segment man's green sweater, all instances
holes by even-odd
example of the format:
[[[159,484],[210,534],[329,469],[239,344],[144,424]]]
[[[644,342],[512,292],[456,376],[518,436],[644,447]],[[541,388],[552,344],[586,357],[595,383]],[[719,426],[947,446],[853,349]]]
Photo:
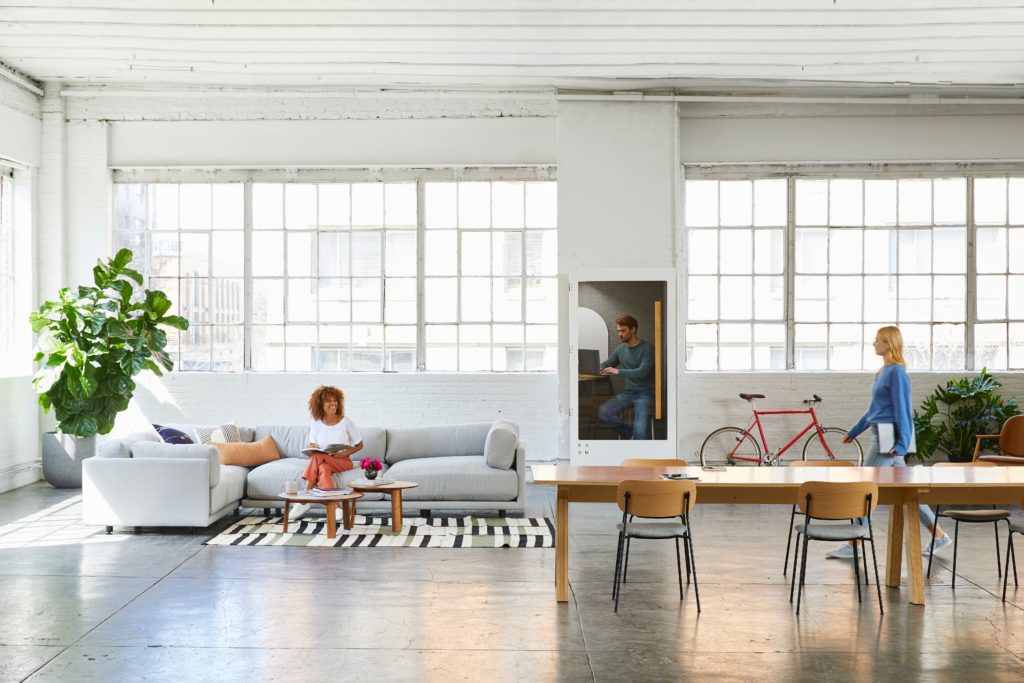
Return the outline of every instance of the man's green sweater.
[[[625,378],[625,387],[627,391],[645,391],[654,392],[654,352],[653,345],[646,341],[641,341],[631,348],[627,343],[620,343],[605,362],[601,362],[601,367],[617,367],[619,371],[619,376]]]

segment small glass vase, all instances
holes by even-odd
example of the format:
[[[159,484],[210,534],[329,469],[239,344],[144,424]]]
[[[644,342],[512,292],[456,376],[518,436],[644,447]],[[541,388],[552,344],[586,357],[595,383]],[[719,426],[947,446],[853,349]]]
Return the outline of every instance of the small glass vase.
[[[364,475],[367,480],[375,480],[380,470],[373,469],[364,469]]]

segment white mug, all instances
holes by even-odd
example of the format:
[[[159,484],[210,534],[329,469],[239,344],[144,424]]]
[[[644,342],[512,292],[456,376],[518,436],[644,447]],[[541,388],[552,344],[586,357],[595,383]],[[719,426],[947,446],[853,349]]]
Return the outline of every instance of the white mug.
[[[297,482],[293,481],[286,481],[285,484],[285,493],[292,494],[296,494],[298,490]]]

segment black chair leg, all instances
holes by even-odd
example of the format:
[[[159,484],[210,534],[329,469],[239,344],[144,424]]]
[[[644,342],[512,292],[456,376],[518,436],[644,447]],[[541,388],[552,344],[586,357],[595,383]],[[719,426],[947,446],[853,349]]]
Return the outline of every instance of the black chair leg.
[[[860,573],[860,559],[858,556],[858,542],[853,544],[854,559],[855,581],[857,588],[858,598],[858,602],[862,604],[862,595],[859,571]]]
[[[790,602],[793,603],[794,592],[796,584],[797,576],[799,572],[799,565],[798,558],[801,542],[802,534],[797,533],[797,540],[793,555],[794,569],[794,573],[791,577],[791,583]]]
[[[928,565],[926,577],[930,578],[933,556],[934,558],[934,548],[936,540],[936,533],[939,527],[938,521],[938,517],[936,517],[932,530],[929,554]]]
[[[872,557],[872,562],[876,579],[876,590],[878,598],[880,610],[880,614],[884,615],[884,609],[882,601],[882,596],[878,571],[875,543],[872,537],[871,543]]]
[[[954,539],[954,549],[953,566],[952,570],[953,574],[951,582],[951,588],[955,588],[956,568],[957,564],[958,544],[958,534],[960,521],[956,519]]]
[[[630,547],[631,545],[631,538],[627,538],[625,548],[625,552],[623,569],[622,576],[622,583],[627,582],[628,564]]]
[[[620,530],[616,548],[617,548],[615,564],[615,574],[613,578],[613,588],[612,599],[615,599],[617,593],[618,581],[618,577],[621,567],[623,532]]]
[[[994,523],[994,527],[996,550],[997,563],[997,567],[998,577],[1002,578],[1002,574],[1001,563],[1002,559],[1000,553],[1000,546],[998,528],[998,521]]]
[[[615,600],[614,611],[617,612],[621,591],[621,587],[619,566],[617,566],[616,571],[614,591],[614,596]],[[623,551],[624,536],[624,532],[620,535],[619,548],[619,554],[621,555]]]
[[[861,551],[861,555],[863,563],[863,567],[865,583],[864,585],[866,586],[870,585],[869,578],[867,562],[867,554],[866,547],[863,541],[860,546]]]
[[[687,574],[686,579],[687,586],[689,586],[691,582],[692,564],[689,550],[690,548],[688,542],[686,542],[684,537],[683,551],[684,555],[684,560]]]
[[[695,591],[695,595],[698,613],[701,613],[701,607],[699,593],[699,588],[695,563],[695,555],[693,545],[692,537],[689,524],[687,524],[687,531],[686,540],[689,551],[689,559],[692,571],[693,580],[693,584]]]
[[[682,573],[682,564],[679,546],[678,537],[674,539],[675,541],[675,547],[677,558],[677,569],[679,588],[680,600],[682,600],[684,596]]]
[[[791,511],[791,518],[789,528],[789,534],[787,542],[785,562],[783,572],[784,576],[787,574],[789,557],[793,534],[796,509],[796,505],[793,505]]]
[[[809,540],[805,533],[804,538],[803,549],[801,558],[800,575],[799,585],[797,595],[797,607],[796,614],[799,616],[803,591],[805,582],[808,546],[809,544]]]
[[[1013,533],[1011,529],[1008,537],[1006,563],[1007,563],[1008,569],[1003,578],[1004,582],[1002,594],[1002,602],[1006,602],[1006,597],[1009,574],[1009,564],[1014,554],[1013,547]],[[1016,578],[1016,571],[1015,574],[1015,588],[1017,585]],[[1015,563],[1015,557],[1014,559],[1014,565]]]

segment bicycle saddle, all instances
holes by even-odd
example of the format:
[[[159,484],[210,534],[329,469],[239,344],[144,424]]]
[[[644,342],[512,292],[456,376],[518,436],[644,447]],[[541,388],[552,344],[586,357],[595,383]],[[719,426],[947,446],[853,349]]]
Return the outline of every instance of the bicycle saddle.
[[[761,399],[766,397],[762,394],[756,394],[740,393],[739,396],[743,399],[749,401],[753,399]]]
[[[813,394],[811,399],[807,399],[802,402],[808,405],[815,403],[819,403],[824,400],[817,394]]]

